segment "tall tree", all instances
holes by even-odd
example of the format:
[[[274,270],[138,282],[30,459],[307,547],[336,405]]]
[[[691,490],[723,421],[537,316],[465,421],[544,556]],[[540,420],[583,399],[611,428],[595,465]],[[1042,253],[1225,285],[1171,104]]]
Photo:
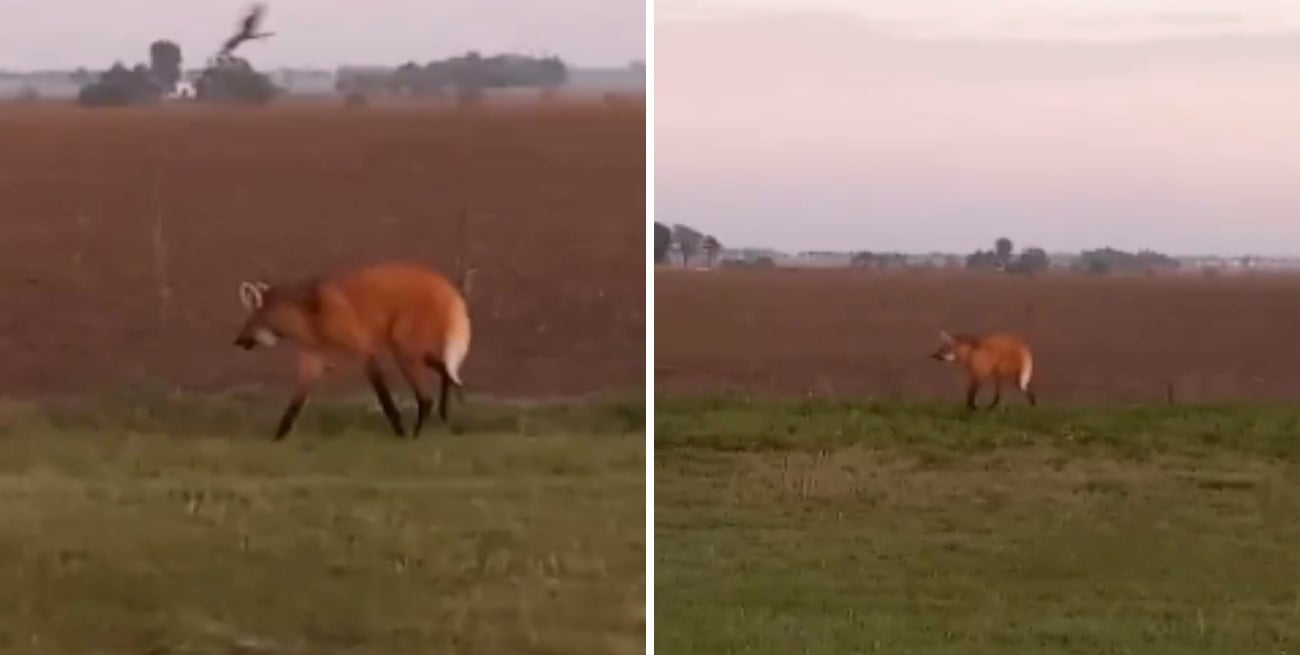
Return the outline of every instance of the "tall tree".
[[[167,40],[157,40],[150,45],[150,69],[154,78],[165,92],[171,92],[182,78],[182,53],[180,47],[174,42]]]
[[[682,224],[675,224],[673,227],[673,240],[677,245],[681,253],[682,261],[683,266],[687,266],[691,257],[699,253],[703,243],[704,235],[692,228]]]
[[[722,246],[718,240],[713,235],[707,235],[702,242],[702,249],[706,256],[708,265],[711,268],[715,263]]]
[[[998,238],[995,244],[995,253],[999,264],[1005,268],[1011,261],[1014,250],[1012,241],[1006,237]]]
[[[655,263],[664,263],[672,240],[672,230],[666,225],[655,221],[654,226],[654,259]]]

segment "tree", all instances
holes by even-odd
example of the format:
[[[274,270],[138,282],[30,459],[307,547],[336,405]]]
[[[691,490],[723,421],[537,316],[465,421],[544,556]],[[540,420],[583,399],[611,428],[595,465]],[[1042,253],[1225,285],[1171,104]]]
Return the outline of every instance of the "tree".
[[[155,80],[161,87],[164,92],[172,92],[182,77],[182,53],[180,47],[172,41],[166,40],[159,40],[150,45],[150,69]]]
[[[139,65],[129,69],[119,61],[93,81],[79,89],[78,102],[84,106],[99,107],[122,106],[145,103],[157,100],[161,93],[161,89],[146,66]]]
[[[1045,251],[1040,248],[1032,247],[1024,250],[1017,259],[1013,267],[1013,272],[1029,275],[1034,275],[1045,271],[1050,268],[1050,259]]]
[[[853,254],[850,258],[850,266],[878,270],[906,268],[908,264],[907,255],[900,253],[861,251]]]
[[[699,232],[688,226],[681,224],[675,224],[673,227],[673,241],[677,246],[681,254],[682,264],[684,266],[688,265],[690,259],[699,252],[703,243],[703,235]]]
[[[224,57],[216,60],[214,64],[203,70],[195,84],[197,98],[201,101],[209,102],[247,104],[265,104],[274,98],[278,90],[269,78],[257,71],[245,59],[234,57]]]
[[[462,106],[473,106],[479,104],[483,98],[485,89],[489,86],[489,73],[482,57],[477,51],[469,51],[464,57],[457,60],[449,60],[451,64],[450,73],[457,103]]]
[[[1086,254],[1082,258],[1087,271],[1092,274],[1103,275],[1109,273],[1111,269],[1111,262],[1103,256]]]
[[[541,61],[536,64],[536,69],[530,77],[524,77],[523,85],[533,82],[539,83],[544,89],[552,91],[568,82],[569,78],[569,73],[567,65],[557,57],[552,57]]]
[[[1014,250],[1012,241],[1007,238],[1003,237],[998,239],[995,244],[995,252],[998,264],[1005,268],[1010,264]]]
[[[173,42],[159,39],[150,45],[150,65],[137,64],[129,68],[120,62],[115,62],[109,69],[98,75],[92,75],[84,69],[78,69],[70,78],[79,85],[78,102],[84,106],[99,107],[144,104],[158,101],[163,94],[171,92],[182,77],[180,48]]]
[[[850,266],[854,267],[869,268],[876,268],[878,259],[876,254],[870,251],[860,251],[851,255],[850,260]]]
[[[999,262],[997,255],[994,251],[982,250],[978,250],[966,257],[966,268],[970,270],[993,270],[997,268]]]
[[[708,235],[703,239],[702,248],[706,256],[709,267],[713,266],[721,249],[721,245],[717,239],[712,235]]]
[[[485,56],[474,50],[463,54],[429,62],[423,65],[409,61],[389,71],[372,71],[343,74],[341,70],[335,89],[341,93],[358,91],[370,94],[384,93],[425,97],[440,97],[453,93],[462,104],[473,104],[481,100],[486,91],[494,88],[539,87],[545,94],[552,95],[569,80],[569,67],[558,57],[538,57],[507,53]]]
[[[424,91],[422,81],[422,68],[413,61],[409,61],[397,68],[392,75],[390,86],[392,92],[396,95],[407,95],[412,96],[423,95]]]
[[[664,263],[672,240],[672,230],[666,225],[655,221],[654,226],[654,259],[655,263]]]

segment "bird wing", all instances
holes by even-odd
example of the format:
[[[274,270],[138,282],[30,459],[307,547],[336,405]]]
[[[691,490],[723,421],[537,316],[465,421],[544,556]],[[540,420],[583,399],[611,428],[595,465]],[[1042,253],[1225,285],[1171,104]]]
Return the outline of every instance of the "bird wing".
[[[264,8],[263,4],[256,4],[251,9],[249,13],[245,18],[242,25],[241,35],[246,36],[250,36],[254,33],[260,22]]]

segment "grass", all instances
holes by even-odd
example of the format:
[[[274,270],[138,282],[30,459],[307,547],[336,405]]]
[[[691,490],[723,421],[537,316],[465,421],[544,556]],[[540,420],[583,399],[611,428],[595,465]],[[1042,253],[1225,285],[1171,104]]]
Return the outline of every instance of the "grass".
[[[279,406],[246,399],[120,397],[101,400],[0,408],[0,627],[0,653],[274,654],[283,653],[639,653],[644,651],[644,409],[630,399],[563,405],[463,407],[451,431],[435,425],[418,440],[400,440],[388,434],[378,413],[351,403],[316,403],[305,412],[297,430],[283,443],[268,440]]]
[[[678,653],[1295,653],[1300,639],[1300,410],[1264,406],[1011,408],[975,417],[948,406],[808,401],[770,401],[726,397],[656,400],[656,651]]]

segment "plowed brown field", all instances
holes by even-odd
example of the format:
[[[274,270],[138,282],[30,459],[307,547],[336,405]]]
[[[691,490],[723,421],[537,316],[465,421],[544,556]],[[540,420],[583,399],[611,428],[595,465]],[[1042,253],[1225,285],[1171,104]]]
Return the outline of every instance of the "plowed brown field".
[[[411,257],[453,272],[464,241],[476,270],[471,301],[476,338],[464,376],[471,393],[507,396],[554,396],[641,385],[644,379],[645,115],[643,106],[611,107],[593,103],[487,109],[472,112],[414,107],[350,110],[329,105],[247,110],[174,107],[116,110],[16,106],[0,109],[0,339],[0,394],[15,395],[92,391],[141,384],[192,391],[284,382],[293,375],[287,348],[273,354],[243,353],[230,343],[242,318],[236,284],[255,275],[285,280],[367,261]],[[468,211],[468,239],[461,239],[462,211]]]
[[[661,270],[655,275],[655,388],[673,391],[741,390],[764,393],[939,398],[960,402],[962,383],[957,371],[925,357],[936,347],[938,330],[975,331],[998,328],[1027,332],[1036,351],[1036,378],[1044,401],[1165,401],[1171,392],[1175,401],[1300,400],[1300,276],[1106,278],[1058,275],[1029,279],[1009,276],[935,273],[872,274],[854,271],[731,271],[691,272]]]

